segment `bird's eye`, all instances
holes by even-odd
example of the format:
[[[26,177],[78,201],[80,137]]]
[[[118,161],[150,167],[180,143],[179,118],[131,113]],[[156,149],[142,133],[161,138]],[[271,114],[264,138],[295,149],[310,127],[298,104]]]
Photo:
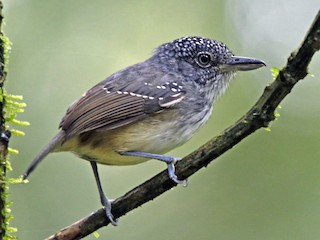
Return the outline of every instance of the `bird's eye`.
[[[199,52],[201,53],[198,53],[196,61],[199,66],[202,67],[207,67],[211,66],[212,61],[211,56],[209,53]]]

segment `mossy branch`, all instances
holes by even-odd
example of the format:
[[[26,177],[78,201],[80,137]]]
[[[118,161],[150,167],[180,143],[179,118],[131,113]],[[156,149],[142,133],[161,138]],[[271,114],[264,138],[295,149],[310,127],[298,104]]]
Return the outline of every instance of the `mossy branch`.
[[[0,223],[0,239],[3,240],[6,235],[6,231],[7,227],[6,220],[6,185],[5,181],[7,170],[6,160],[8,151],[8,146],[10,134],[5,132],[5,115],[4,111],[5,99],[3,96],[3,85],[7,74],[5,68],[5,43],[2,31],[0,30],[0,93],[1,97],[0,102],[0,182]],[[3,7],[2,2],[0,2],[0,29],[1,29],[3,21],[2,9]]]
[[[4,34],[2,29],[3,27],[4,18],[2,13],[3,5],[1,0],[0,3],[0,240],[13,240],[17,238],[11,234],[17,230],[15,228],[9,227],[9,222],[13,217],[9,208],[12,202],[8,201],[8,194],[9,184],[22,181],[18,179],[10,179],[6,177],[7,173],[12,171],[8,156],[8,153],[17,153],[18,151],[8,147],[11,134],[21,136],[25,135],[22,131],[11,129],[11,131],[8,130],[9,128],[7,124],[11,124],[24,126],[29,124],[26,122],[17,120],[16,118],[17,114],[24,111],[25,104],[20,102],[23,98],[21,96],[11,95],[7,94],[4,88],[4,83],[6,82],[7,70],[9,59],[9,53],[11,49],[11,44],[8,38]]]
[[[6,182],[5,182],[7,170],[7,166],[6,161],[8,150],[8,146],[10,134],[9,132],[5,133],[5,116],[4,109],[5,101],[4,94],[3,85],[5,81],[7,73],[5,67],[5,52],[6,46],[3,34],[1,30],[3,22],[2,8],[3,8],[2,2],[0,2],[0,93],[1,97],[0,102],[0,182],[0,224],[0,239],[2,240],[6,235],[7,224],[6,223],[6,204],[7,206],[6,197]]]
[[[299,49],[293,52],[288,59],[287,65],[278,73],[275,79],[270,85],[266,87],[261,97],[251,109],[240,119],[236,123],[195,151],[187,156],[176,164],[176,173],[180,179],[184,179],[192,175],[203,167],[207,166],[211,162],[238,143],[243,139],[260,128],[267,127],[269,123],[275,119],[274,112],[284,98],[289,94],[296,83],[306,77],[308,73],[307,68],[315,52],[320,49],[320,13],[319,11],[305,38]],[[167,171],[165,170],[129,192],[117,199],[112,204],[112,211],[115,218],[119,218],[130,211],[155,198],[177,185],[168,177]],[[99,210],[63,229],[46,240],[71,240],[80,239],[92,233],[96,230],[109,224],[109,220],[106,218],[104,208]]]

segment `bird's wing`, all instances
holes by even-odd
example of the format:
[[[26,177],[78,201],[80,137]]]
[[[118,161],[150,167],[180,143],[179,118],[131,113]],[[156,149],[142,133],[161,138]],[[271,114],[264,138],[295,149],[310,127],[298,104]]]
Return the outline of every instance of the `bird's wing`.
[[[121,78],[121,75],[115,75],[110,81],[106,80],[98,84],[85,93],[84,96],[72,104],[61,121],[59,127],[65,131],[66,135],[66,139],[93,130],[104,130],[113,129],[130,123],[137,120],[145,117],[150,114],[158,112],[165,108],[171,107],[182,100],[185,95],[185,91],[181,83],[180,78],[173,74],[169,73],[161,76],[160,84],[158,85],[148,79],[137,84],[131,81],[119,81],[120,85],[115,78]]]

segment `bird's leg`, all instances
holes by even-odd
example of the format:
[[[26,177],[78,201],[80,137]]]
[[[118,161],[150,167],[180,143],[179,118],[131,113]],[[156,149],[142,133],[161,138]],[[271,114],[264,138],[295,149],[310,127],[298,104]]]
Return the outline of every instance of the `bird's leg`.
[[[117,226],[117,219],[115,220],[111,212],[111,202],[106,196],[103,191],[101,184],[99,175],[97,167],[97,163],[94,161],[90,161],[91,166],[94,174],[98,189],[101,203],[105,208],[106,215],[112,225]]]
[[[174,157],[165,155],[149,153],[145,152],[133,151],[125,151],[127,152],[123,152],[119,153],[122,155],[133,156],[148,158],[159,160],[164,162],[167,163],[168,171],[169,176],[171,180],[178,184],[183,184],[181,185],[186,186],[188,185],[188,181],[187,179],[180,181],[182,180],[178,180],[178,178],[175,173],[175,168],[174,163],[177,161],[181,160],[181,158]]]

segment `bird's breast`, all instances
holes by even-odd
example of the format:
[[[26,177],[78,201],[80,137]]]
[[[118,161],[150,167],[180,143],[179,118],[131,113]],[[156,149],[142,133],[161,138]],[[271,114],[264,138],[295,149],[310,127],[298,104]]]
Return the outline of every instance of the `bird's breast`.
[[[190,139],[193,135],[208,119],[210,115],[211,109],[209,108],[197,112],[187,108],[183,113],[175,109],[167,109],[161,112],[150,115],[143,119],[115,129],[110,130],[92,131],[82,134],[67,141],[62,147],[61,151],[71,151],[82,158],[94,160],[102,164],[111,165],[130,165],[139,163],[149,160],[145,158],[127,156],[123,156],[119,153],[127,151],[138,151],[152,153],[163,154],[181,145]]]

